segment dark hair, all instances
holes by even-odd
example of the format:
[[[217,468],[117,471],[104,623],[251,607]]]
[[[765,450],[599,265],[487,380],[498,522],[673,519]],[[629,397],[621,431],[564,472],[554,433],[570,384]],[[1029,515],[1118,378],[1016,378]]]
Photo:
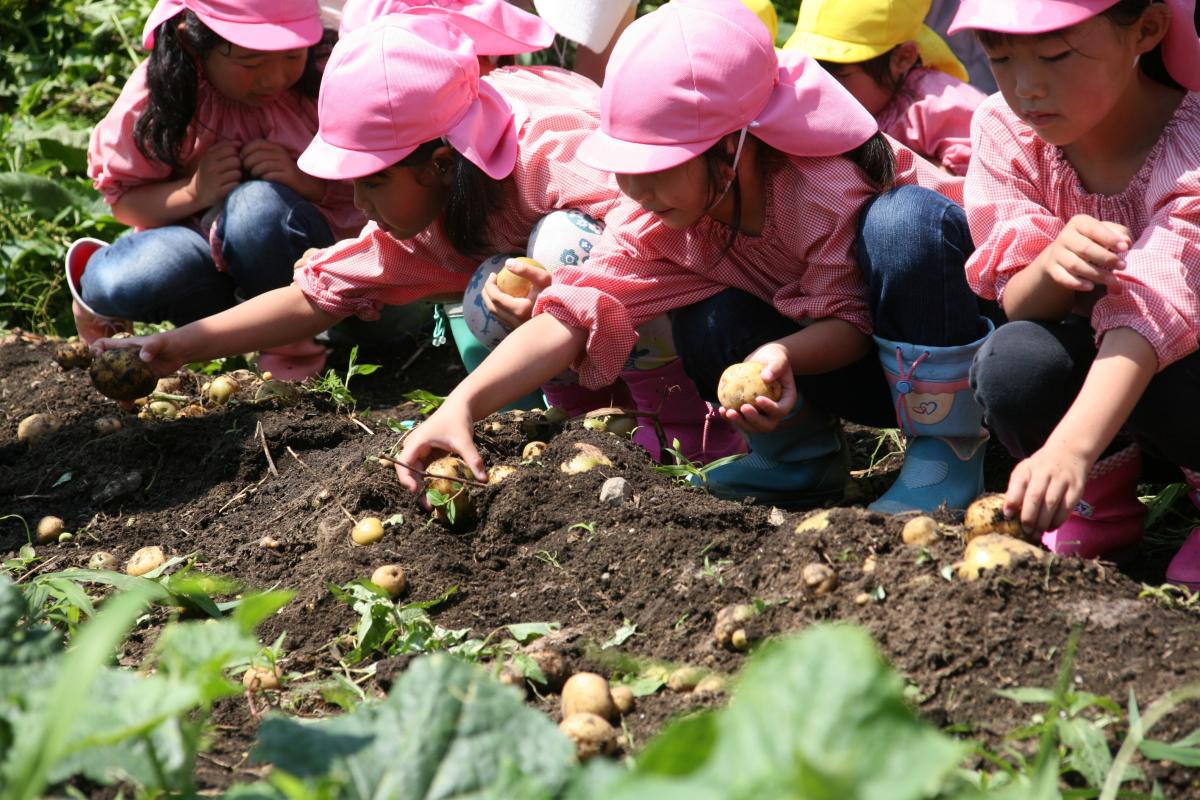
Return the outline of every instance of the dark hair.
[[[499,208],[503,199],[502,181],[491,178],[479,167],[456,151],[452,151],[451,179],[445,208],[442,219],[444,231],[449,241],[460,254],[473,257],[485,257],[493,254],[487,223],[490,214]],[[431,163],[435,151],[445,143],[440,139],[435,139],[421,145],[396,165],[405,167],[422,166]]]
[[[1107,19],[1116,27],[1129,27],[1135,24],[1144,12],[1154,3],[1163,2],[1163,0],[1120,0],[1098,15]],[[1161,43],[1140,59],[1139,66],[1146,75],[1157,82],[1172,88],[1182,90],[1182,86],[1170,76],[1163,61]],[[1012,40],[1015,35],[978,29],[975,33],[977,39],[986,47],[994,47],[1002,45]],[[1053,31],[1048,33],[1033,35],[1042,38],[1062,37],[1059,32]],[[1200,6],[1197,7],[1194,13],[1194,22],[1200,26]]]
[[[865,142],[856,148],[843,154],[860,168],[878,191],[885,191],[893,186],[895,175],[895,155],[890,144],[882,133],[877,132]],[[722,167],[733,165],[733,156],[729,153],[725,143],[734,133],[722,138],[702,154],[706,164],[709,180],[709,206],[716,202],[724,187]],[[764,179],[768,178],[784,164],[788,156],[755,136],[758,149],[757,156],[759,167]],[[730,235],[723,245],[718,262],[729,252],[735,242],[741,226],[741,195],[739,183],[735,177],[729,189],[733,199],[733,209]]]
[[[149,91],[148,103],[134,126],[134,142],[143,155],[175,168],[180,167],[179,155],[189,127],[195,115],[200,74],[198,65],[215,49],[232,47],[229,42],[211,30],[192,11],[185,11],[159,25],[155,32],[154,45],[148,60],[146,80]],[[336,33],[326,30],[321,41],[309,49],[304,73],[291,90],[313,99],[317,97],[324,60],[336,37]],[[178,27],[181,20],[184,24],[181,32]]]
[[[840,69],[847,66],[857,66],[881,89],[889,95],[889,101],[895,98],[903,88],[906,75],[894,77],[891,68],[891,60],[894,53],[901,45],[897,45],[884,53],[862,62],[845,63],[817,60],[818,64],[829,73],[834,74]],[[919,55],[912,68],[921,67],[921,61]]]

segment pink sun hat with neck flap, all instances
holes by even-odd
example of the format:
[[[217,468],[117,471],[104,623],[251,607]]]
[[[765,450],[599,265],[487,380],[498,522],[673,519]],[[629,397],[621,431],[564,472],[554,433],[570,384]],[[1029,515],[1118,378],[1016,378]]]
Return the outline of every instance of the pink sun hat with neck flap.
[[[950,34],[969,29],[985,30],[1018,35],[1046,33],[1070,27],[1098,15],[1116,4],[1119,0],[962,0],[960,7],[948,30]],[[1171,22],[1161,46],[1164,64],[1173,79],[1189,91],[1200,91],[1200,44],[1195,23],[1196,0],[1163,0],[1171,13]]]
[[[609,60],[601,95],[601,125],[582,144],[577,157],[589,166],[622,174],[650,173],[672,168],[708,150],[727,134],[747,130],[772,147],[793,156],[833,156],[855,149],[879,131],[875,119],[833,78],[803,53],[775,51],[764,24],[738,0],[673,0],[629,25],[618,41]]]
[[[342,36],[388,14],[404,12],[436,14],[443,10],[458,13],[467,19],[454,24],[476,40],[476,52],[483,56],[499,56],[533,52],[550,46],[554,41],[555,31],[540,18],[521,9],[504,0],[348,0],[342,10],[340,32]],[[486,35],[479,36],[477,26],[483,26]]]
[[[321,40],[324,31],[317,0],[159,0],[149,16],[143,31],[143,44],[146,49],[153,49],[155,31],[160,25],[186,10],[190,10],[212,31],[231,43],[250,49],[264,51],[280,51],[311,47]]]
[[[517,132],[528,116],[528,110],[513,107],[490,84],[480,81],[478,57],[472,38],[446,20],[452,11],[437,16],[407,13],[387,15],[353,32],[336,44],[325,69],[318,102],[319,131],[297,162],[302,171],[329,180],[349,180],[376,173],[397,163],[426,142],[441,138],[495,180],[510,175],[517,160]]]

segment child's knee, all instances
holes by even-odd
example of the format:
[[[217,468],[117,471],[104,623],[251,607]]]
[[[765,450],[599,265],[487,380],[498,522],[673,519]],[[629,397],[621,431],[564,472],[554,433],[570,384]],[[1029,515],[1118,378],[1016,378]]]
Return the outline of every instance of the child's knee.
[[[1070,377],[1071,364],[1055,338],[1039,323],[1019,321],[1000,326],[983,344],[976,355],[970,371],[970,379],[978,400],[991,420],[1017,419],[1029,414],[1030,409],[1045,406],[1046,392],[1058,393]]]

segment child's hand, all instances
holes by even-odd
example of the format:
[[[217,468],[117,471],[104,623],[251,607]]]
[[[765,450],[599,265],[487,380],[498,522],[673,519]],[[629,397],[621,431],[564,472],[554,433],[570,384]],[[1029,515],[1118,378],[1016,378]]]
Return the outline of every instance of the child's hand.
[[[487,481],[487,475],[483,460],[473,442],[472,433],[473,421],[468,409],[464,405],[448,399],[432,416],[412,430],[405,439],[405,444],[395,468],[399,482],[406,489],[414,493],[423,492],[424,484],[422,476],[405,467],[411,467],[424,471],[427,465],[440,453],[449,452],[460,456],[480,481]]]
[[[1010,518],[1019,518],[1023,529],[1034,534],[1054,529],[1063,524],[1081,498],[1091,464],[1088,458],[1066,446],[1048,443],[1032,455],[1018,464],[1012,472],[1005,497],[1004,512]]]
[[[220,141],[206,151],[200,160],[191,178],[190,189],[198,204],[203,208],[209,208],[218,204],[240,183],[242,176],[242,163],[235,145],[228,141]]]
[[[1098,285],[1105,285],[1111,294],[1121,294],[1120,281],[1114,273],[1125,268],[1125,255],[1131,247],[1133,238],[1129,229],[1116,223],[1105,222],[1082,214],[1072,217],[1057,238],[1040,256],[1043,270],[1050,279],[1061,286],[1075,292],[1090,292]]]
[[[293,266],[294,270],[304,269],[308,263],[315,255],[321,251],[321,248],[307,248],[296,261]]]
[[[495,274],[489,275],[482,291],[482,295],[485,307],[511,331],[530,319],[535,302],[540,292],[552,283],[552,276],[549,271],[514,259],[508,259],[504,265],[512,274],[530,281],[531,287],[526,298],[517,298],[504,293],[498,287]]]
[[[765,364],[759,376],[766,382],[778,381],[782,389],[780,399],[775,401],[763,396],[756,397],[754,405],[744,403],[739,410],[721,407],[720,412],[732,425],[749,434],[771,432],[790,413],[795,405],[798,395],[787,349],[776,341],[760,347],[745,358],[744,361],[756,361]]]
[[[241,153],[242,165],[253,177],[278,183],[292,189],[305,198],[311,201],[319,200],[323,196],[325,189],[325,182],[300,170],[295,160],[284,147],[274,142],[259,139],[252,141],[244,146]]]
[[[127,348],[140,348],[140,357],[157,376],[162,377],[173,374],[186,363],[187,359],[177,352],[176,339],[171,330],[146,336],[116,339],[108,338],[99,339],[91,344],[91,351],[97,355],[107,350]]]

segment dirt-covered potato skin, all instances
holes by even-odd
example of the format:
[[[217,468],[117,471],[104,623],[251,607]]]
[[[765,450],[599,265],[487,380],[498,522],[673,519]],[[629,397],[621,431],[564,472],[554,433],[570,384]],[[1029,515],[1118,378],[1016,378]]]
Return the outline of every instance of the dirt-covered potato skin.
[[[752,361],[733,364],[724,371],[719,381],[717,392],[718,399],[723,407],[736,410],[747,404],[753,405],[757,397],[762,396],[778,402],[782,394],[782,387],[780,383],[763,381],[760,374],[765,365],[760,362]]]
[[[57,348],[54,355],[54,359],[64,370],[79,369],[85,369],[89,367],[93,359],[91,352],[87,344],[82,341],[70,341],[64,343]]]
[[[139,352],[136,348],[121,348],[106,351],[92,361],[88,372],[93,384],[102,394],[119,401],[131,401],[149,395],[155,388],[158,380],[148,365],[142,361]]]

